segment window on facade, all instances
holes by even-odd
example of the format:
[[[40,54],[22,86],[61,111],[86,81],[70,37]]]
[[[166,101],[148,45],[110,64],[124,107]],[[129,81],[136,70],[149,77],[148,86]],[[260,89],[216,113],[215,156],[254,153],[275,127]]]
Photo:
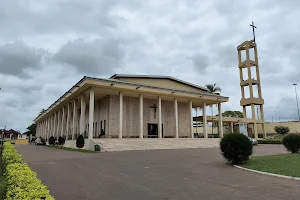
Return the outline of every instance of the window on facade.
[[[103,124],[104,128],[103,127],[104,130],[104,134],[106,131],[106,120],[104,120],[104,126]]]
[[[97,136],[97,131],[98,125],[97,127],[97,122],[95,122],[94,137],[95,136]]]

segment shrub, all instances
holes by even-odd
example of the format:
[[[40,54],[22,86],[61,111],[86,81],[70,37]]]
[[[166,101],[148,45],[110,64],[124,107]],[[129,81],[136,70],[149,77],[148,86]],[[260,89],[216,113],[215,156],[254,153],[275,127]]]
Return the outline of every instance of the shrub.
[[[80,134],[76,141],[76,147],[78,148],[82,148],[83,147],[85,143],[84,138],[82,134]]]
[[[60,145],[64,145],[65,143],[65,138],[61,136],[60,136],[58,140],[58,144]]]
[[[17,152],[14,147],[10,142],[4,142],[3,146],[2,159],[4,167],[4,168],[8,165],[15,163],[23,163],[21,155],[18,153]]]
[[[230,162],[233,164],[238,164],[243,163],[243,162],[248,160],[250,155],[252,154],[252,147],[253,149],[252,142],[246,136],[240,133],[233,133],[229,134],[225,134],[220,143],[220,147],[224,157]]]
[[[281,134],[285,134],[289,133],[290,130],[289,127],[285,126],[275,126],[274,130],[275,130],[276,133]]]
[[[55,144],[55,140],[54,136],[51,136],[49,139],[49,145],[54,145]]]
[[[286,148],[287,150],[292,152],[293,153],[298,153],[300,149],[300,135],[296,134],[291,134],[293,133],[286,135],[283,139],[283,144]]]
[[[258,144],[282,144],[282,141],[280,140],[275,140],[269,139],[267,140],[258,140]]]
[[[23,162],[21,155],[17,152],[11,144],[5,141],[3,148],[2,157],[4,165],[4,169],[5,173],[4,174],[6,178],[6,200],[23,199],[41,199],[41,197],[45,197],[50,200],[54,200],[52,196],[50,196],[49,191],[46,186],[44,186],[38,178],[36,173],[31,170],[27,164]]]

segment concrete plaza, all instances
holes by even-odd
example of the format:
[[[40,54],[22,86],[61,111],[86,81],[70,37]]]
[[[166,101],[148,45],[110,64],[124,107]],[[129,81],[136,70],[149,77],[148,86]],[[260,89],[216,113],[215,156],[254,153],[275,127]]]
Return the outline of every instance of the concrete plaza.
[[[256,174],[242,170],[226,165],[224,160],[221,155],[218,148],[207,148],[176,150],[165,150],[131,151],[98,153],[92,154],[67,151],[40,146],[26,145],[16,145],[16,149],[22,154],[24,159],[48,187],[52,195],[58,200],[106,199],[107,200],[121,199],[132,200],[154,200],[158,199],[162,200],[203,199],[242,200],[263,199],[267,200],[292,199],[297,199],[300,195],[300,181],[290,180]],[[264,145],[255,147],[255,155],[274,154],[286,152],[280,145]]]

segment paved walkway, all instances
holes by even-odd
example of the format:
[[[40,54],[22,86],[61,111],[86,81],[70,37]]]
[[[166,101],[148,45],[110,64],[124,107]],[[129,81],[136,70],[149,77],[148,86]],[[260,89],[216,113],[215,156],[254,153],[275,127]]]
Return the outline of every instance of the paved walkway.
[[[159,150],[112,152],[91,154],[67,151],[40,146],[26,145],[16,145],[17,150],[22,153],[24,159],[38,174],[42,180],[48,187],[52,195],[58,200],[87,200],[92,199],[97,200],[101,199],[110,200],[185,200],[201,199],[210,200],[214,199],[231,200],[245,200],[262,199],[266,200],[293,199],[299,199],[300,193],[300,181],[290,180],[260,175],[242,170],[226,165],[220,153],[218,148],[214,148],[175,150]],[[254,151],[262,154],[264,148],[268,149],[271,146],[260,146]]]

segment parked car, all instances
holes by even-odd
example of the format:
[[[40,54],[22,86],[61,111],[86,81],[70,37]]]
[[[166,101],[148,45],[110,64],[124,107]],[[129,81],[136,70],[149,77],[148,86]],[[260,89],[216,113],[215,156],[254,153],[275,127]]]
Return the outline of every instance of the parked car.
[[[35,145],[46,145],[46,143],[44,139],[40,137],[39,137],[35,139]]]
[[[248,137],[248,138],[252,143],[253,145],[257,145],[258,143],[258,141],[256,139]]]

